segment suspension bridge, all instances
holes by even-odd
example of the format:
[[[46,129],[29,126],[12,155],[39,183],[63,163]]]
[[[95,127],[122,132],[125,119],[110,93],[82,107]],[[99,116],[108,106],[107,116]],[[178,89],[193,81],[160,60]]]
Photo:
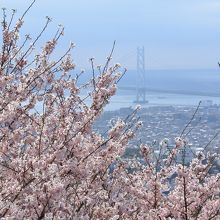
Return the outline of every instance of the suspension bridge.
[[[136,103],[144,104],[148,103],[147,97],[146,95],[151,92],[155,93],[170,94],[188,95],[195,96],[217,97],[220,97],[220,93],[213,92],[199,91],[178,90],[164,89],[158,89],[152,88],[147,85],[146,77],[145,60],[145,50],[143,46],[137,48],[137,59],[136,63],[137,67],[136,71],[137,73],[136,82],[136,86],[121,86],[120,85],[119,90],[136,91],[136,99],[133,101]]]

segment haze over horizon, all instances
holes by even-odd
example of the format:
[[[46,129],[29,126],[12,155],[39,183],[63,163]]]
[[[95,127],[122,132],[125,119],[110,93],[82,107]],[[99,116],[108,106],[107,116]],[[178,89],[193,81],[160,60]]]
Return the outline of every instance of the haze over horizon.
[[[45,0],[37,0],[26,18],[25,23],[24,34],[30,32],[32,36],[36,35],[44,24],[44,19],[47,15],[52,17],[53,21],[43,38],[41,43],[45,40],[50,38],[56,30],[56,26],[61,23],[65,26],[65,35],[61,42],[57,53],[60,54],[68,44],[69,41],[73,41],[78,46],[73,50],[73,55],[78,68],[90,68],[88,59],[95,56],[97,64],[104,63],[106,57],[111,49],[114,40],[116,40],[115,52],[113,57],[115,62],[119,62],[124,66],[130,69],[136,69],[136,46],[145,46],[146,66],[147,69],[216,69],[218,61],[220,60],[220,28],[220,1],[216,0],[182,0],[178,1],[172,0],[139,0],[135,1],[115,0],[95,0],[91,1],[87,0],[75,1],[65,0],[59,1]],[[26,1],[0,0],[0,6],[9,9],[16,8],[18,17],[27,8],[32,1]]]

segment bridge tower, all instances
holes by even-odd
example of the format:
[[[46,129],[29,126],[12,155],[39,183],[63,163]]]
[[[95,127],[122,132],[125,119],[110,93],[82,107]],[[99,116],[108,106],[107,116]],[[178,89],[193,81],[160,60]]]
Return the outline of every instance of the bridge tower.
[[[135,102],[138,103],[148,103],[148,101],[146,99],[146,84],[145,67],[145,54],[144,47],[138,47],[137,50],[137,77],[136,94],[136,98]]]

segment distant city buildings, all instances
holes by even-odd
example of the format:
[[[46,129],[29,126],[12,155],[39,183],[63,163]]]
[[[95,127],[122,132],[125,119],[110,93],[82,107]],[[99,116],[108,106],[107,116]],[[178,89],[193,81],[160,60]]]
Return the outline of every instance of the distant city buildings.
[[[144,108],[139,111],[137,115],[143,123],[143,127],[139,129],[134,140],[130,143],[129,147],[134,149],[140,141],[147,144],[155,146],[155,150],[158,150],[160,141],[165,138],[168,138],[171,146],[174,145],[175,138],[179,136],[185,127],[192,117],[195,111],[195,108],[187,106],[183,107],[165,106],[156,106],[152,107]],[[220,106],[214,105],[208,100],[207,100],[200,106],[199,110],[191,122],[188,126],[183,135],[190,145],[193,152],[196,152],[204,148],[210,151],[220,152],[220,133],[218,136],[217,134],[220,129]],[[134,110],[131,108],[123,108],[116,111],[110,111],[104,112],[101,118],[97,122],[95,128],[100,131],[108,130],[106,126],[110,119],[115,118],[126,118]]]

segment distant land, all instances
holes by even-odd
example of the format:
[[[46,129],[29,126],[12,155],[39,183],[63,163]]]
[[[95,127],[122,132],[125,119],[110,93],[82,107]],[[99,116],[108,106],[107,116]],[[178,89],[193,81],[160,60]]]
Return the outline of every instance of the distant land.
[[[158,106],[197,106],[200,101],[202,101],[202,104],[210,102],[209,103],[220,105],[220,69],[194,69],[192,70],[146,70],[146,88],[148,89],[146,92],[146,99],[149,103],[147,104],[140,103],[143,107]],[[110,111],[116,110],[122,108],[126,108],[131,106],[136,107],[136,91],[135,89],[138,81],[137,76],[137,72],[134,70],[128,70],[124,76],[120,81],[118,85],[118,89],[116,95],[112,97],[109,104],[105,108],[105,110]],[[91,79],[92,75],[92,70],[86,70],[79,81],[80,84],[84,83]],[[85,90],[82,95],[86,96],[89,90]],[[75,70],[75,74],[76,73],[80,71]],[[87,100],[87,104],[88,103],[92,102]],[[123,89],[128,88],[125,90]]]
[[[146,88],[149,88],[151,91],[156,90],[164,90],[172,92],[173,91],[177,91],[190,94],[197,95],[218,96],[220,93],[220,69],[200,69],[168,70],[150,70],[146,69]],[[118,87],[136,87],[138,82],[137,71],[135,70],[128,70],[124,76],[119,82]],[[80,79],[80,83],[86,82],[88,80],[92,77],[92,71],[87,69]],[[129,94],[134,93],[131,90]],[[129,93],[129,91],[125,92]]]

